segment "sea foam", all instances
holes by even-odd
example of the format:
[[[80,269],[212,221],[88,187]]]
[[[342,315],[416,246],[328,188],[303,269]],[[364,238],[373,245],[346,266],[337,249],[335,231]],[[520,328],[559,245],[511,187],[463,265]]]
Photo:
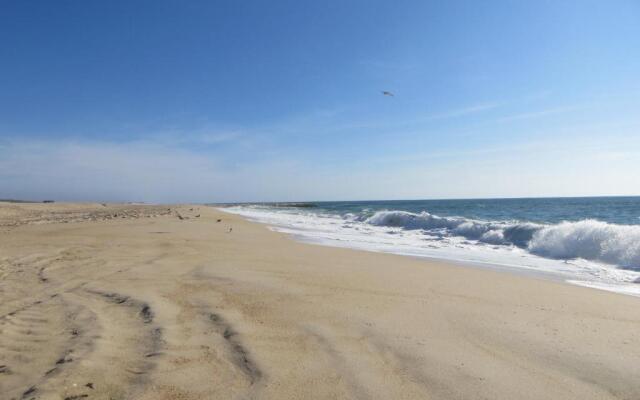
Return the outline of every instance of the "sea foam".
[[[425,212],[417,214],[404,211],[380,211],[364,220],[365,223],[377,226],[397,227],[409,230],[421,229],[426,233],[444,236],[459,236],[494,245],[512,245],[526,249],[535,255],[556,259],[574,259],[578,258],[604,262],[626,268],[640,270],[640,226],[631,226],[612,224],[594,220],[586,220],[575,222],[565,222],[553,225],[547,225],[528,222],[506,222],[473,220],[459,217],[442,217]]]
[[[566,222],[545,227],[535,232],[527,247],[530,252],[545,257],[560,259],[569,259],[580,258],[590,260],[596,260],[635,270],[640,270],[640,226],[630,226],[611,224],[595,220],[585,220],[577,222]]]

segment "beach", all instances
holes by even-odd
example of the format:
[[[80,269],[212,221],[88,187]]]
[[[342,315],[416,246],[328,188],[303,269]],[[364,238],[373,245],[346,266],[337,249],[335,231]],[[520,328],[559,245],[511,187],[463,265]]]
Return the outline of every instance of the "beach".
[[[282,233],[214,208],[198,205],[66,204],[0,203],[0,399],[549,399],[640,399],[640,298],[531,277],[418,258],[301,243]]]

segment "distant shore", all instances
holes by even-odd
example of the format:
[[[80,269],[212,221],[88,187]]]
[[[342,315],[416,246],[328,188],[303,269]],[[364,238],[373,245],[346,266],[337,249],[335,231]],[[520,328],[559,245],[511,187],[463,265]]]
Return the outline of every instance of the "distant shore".
[[[640,398],[640,299],[633,297],[510,274],[400,256],[299,243],[260,224],[204,206],[184,205],[0,203],[0,398],[190,399],[235,398],[294,399],[625,399]]]

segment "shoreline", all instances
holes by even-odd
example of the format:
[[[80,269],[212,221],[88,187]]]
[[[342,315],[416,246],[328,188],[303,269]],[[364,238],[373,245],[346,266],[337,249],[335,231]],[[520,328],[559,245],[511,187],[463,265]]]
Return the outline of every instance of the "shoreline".
[[[371,241],[364,236],[359,236],[361,227],[355,227],[356,231],[345,230],[329,225],[318,227],[312,217],[306,214],[305,226],[299,221],[292,222],[273,213],[269,213],[238,209],[230,210],[224,207],[215,207],[220,211],[240,216],[250,221],[268,226],[272,231],[287,234],[294,240],[304,243],[337,248],[347,248],[362,251],[391,254],[437,262],[441,262],[470,267],[504,272],[521,276],[532,277],[636,297],[640,297],[640,272],[635,269],[577,258],[571,259],[556,259],[525,252],[521,254],[507,254],[502,247],[500,255],[491,255],[482,248],[482,253],[475,253],[480,249],[472,246],[469,248],[437,247],[435,252],[433,245],[397,241],[392,244],[384,241],[394,242],[391,236],[380,242],[379,231],[373,231],[375,239]],[[366,229],[374,228],[365,224]]]
[[[0,393],[11,398],[29,393],[46,398],[88,395],[92,398],[141,399],[263,398],[268,399],[387,398],[482,399],[616,399],[640,397],[640,370],[640,307],[636,297],[441,261],[302,243],[260,224],[205,206],[84,205],[54,204],[38,207],[45,222],[23,223],[0,231],[0,339]],[[117,209],[126,218],[99,219]],[[19,216],[2,214],[6,207],[0,203],[0,222]],[[32,212],[28,205],[16,207]]]
[[[404,254],[400,252],[366,249],[362,248],[336,245],[306,239],[299,235],[281,232],[265,223],[248,220],[251,222],[265,225],[274,232],[285,234],[293,240],[310,245],[324,246],[332,248],[342,248],[380,254],[388,254],[430,262],[442,263],[447,264],[453,267],[470,268],[482,270],[487,270],[502,273],[510,274],[531,279],[554,282],[622,295],[640,298],[640,289],[633,291],[626,291],[619,287],[607,287],[603,284],[599,285],[593,282],[573,280],[560,274],[542,270],[537,270],[533,267],[504,264],[500,264],[487,261],[474,261],[462,259],[457,259],[434,256],[422,255]],[[637,286],[640,287],[638,282]]]

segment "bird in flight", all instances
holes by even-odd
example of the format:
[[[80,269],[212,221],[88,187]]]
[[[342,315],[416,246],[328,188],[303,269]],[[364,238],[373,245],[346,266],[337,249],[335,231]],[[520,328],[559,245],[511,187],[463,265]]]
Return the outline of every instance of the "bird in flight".
[[[389,96],[394,97],[394,94],[392,92],[386,91],[382,91],[382,94],[385,96]]]

